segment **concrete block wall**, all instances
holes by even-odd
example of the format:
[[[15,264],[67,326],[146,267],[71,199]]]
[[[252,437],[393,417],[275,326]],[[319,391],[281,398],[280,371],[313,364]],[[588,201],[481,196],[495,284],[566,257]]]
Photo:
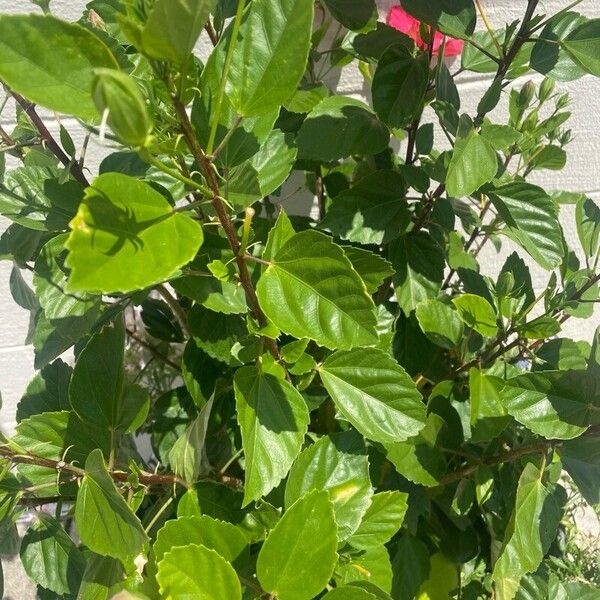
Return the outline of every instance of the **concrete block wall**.
[[[588,77],[569,84],[560,84],[558,88],[572,93],[572,111],[576,116],[571,123],[575,138],[569,149],[569,161],[565,170],[560,172],[544,171],[537,174],[534,180],[548,189],[563,189],[583,192],[600,199],[600,79]],[[32,348],[24,344],[28,323],[28,313],[16,305],[11,298],[8,285],[11,267],[9,262],[0,262],[0,389],[4,405],[0,413],[0,429],[9,430],[13,427],[15,406],[34,372]],[[483,0],[493,25],[499,27],[520,17],[526,4],[525,0]],[[463,110],[473,113],[479,100],[487,88],[489,77],[466,73],[460,77],[459,87],[463,101]],[[330,85],[337,87],[340,92],[359,97],[365,94],[364,80],[356,67],[348,66],[340,73],[331,73]],[[54,13],[68,20],[76,20],[84,8],[87,0],[52,0],[51,6]],[[565,334],[580,339],[589,339],[596,325],[600,323],[600,314],[597,310],[593,322],[571,319],[565,329]],[[40,10],[27,0],[0,0],[0,13],[23,13]],[[508,252],[508,248],[498,255],[491,247],[482,258],[482,264],[499,271]],[[573,247],[577,246],[572,210],[564,210],[563,225],[568,239]],[[93,142],[88,151],[88,164],[93,171],[108,149]],[[577,8],[590,17],[600,17],[600,6],[596,0],[586,0]],[[568,0],[542,0],[541,7],[549,13],[553,13],[568,5]],[[310,205],[310,199],[296,197],[285,204],[294,213]],[[541,290],[546,285],[547,276],[532,265],[536,287]],[[500,124],[506,112],[505,100],[491,116]],[[384,16],[395,2],[391,0],[379,0],[380,11]],[[14,111],[6,110],[1,119],[2,125],[11,130],[10,116]],[[55,132],[58,126],[51,115],[46,115],[47,126]],[[75,132],[74,123],[67,119],[63,121],[67,128]],[[9,224],[0,218],[0,232]],[[83,136],[75,134],[75,143],[80,144]],[[206,47],[201,44],[200,52],[205,53]],[[540,80],[537,75],[528,76]],[[523,84],[524,79],[515,83]]]

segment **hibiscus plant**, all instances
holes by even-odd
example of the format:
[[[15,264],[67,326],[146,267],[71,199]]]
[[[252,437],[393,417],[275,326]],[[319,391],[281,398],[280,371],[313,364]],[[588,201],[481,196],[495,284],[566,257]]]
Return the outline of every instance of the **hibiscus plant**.
[[[0,237],[0,257],[14,262],[9,286],[15,301],[30,312],[36,374],[17,406],[14,434],[0,438],[0,552],[17,555],[43,598],[359,600],[430,598],[600,598],[592,583],[565,577],[564,512],[569,494],[580,493],[591,506],[600,501],[600,333],[594,334],[594,307],[600,296],[600,205],[576,190],[546,191],[528,179],[538,171],[564,168],[571,139],[569,101],[560,83],[600,74],[600,19],[587,19],[567,0],[558,14],[546,14],[539,0],[522,0],[522,19],[509,23],[491,23],[482,0],[407,0],[380,15],[373,0],[91,0],[78,23],[58,20],[49,2],[36,1],[38,14],[0,15],[0,79],[5,91],[2,116],[17,126],[0,128],[0,213],[12,222]],[[462,110],[457,81],[466,71],[488,76],[489,86],[474,110]],[[331,76],[341,67],[363,76],[370,104],[337,92]],[[589,341],[573,340],[561,332],[568,319],[588,319]],[[561,225],[574,222],[578,244],[568,246]],[[91,145],[104,156],[98,167],[89,162]]]

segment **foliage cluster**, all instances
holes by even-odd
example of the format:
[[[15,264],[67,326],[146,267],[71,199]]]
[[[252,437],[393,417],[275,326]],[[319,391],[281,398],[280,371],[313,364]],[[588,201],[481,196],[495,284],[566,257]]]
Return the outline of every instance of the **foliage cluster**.
[[[0,543],[2,552],[17,552],[44,599],[156,598],[326,600],[441,598],[597,598],[597,589],[569,566],[560,527],[569,501],[561,475],[565,470],[588,503],[600,501],[600,332],[592,345],[560,336],[568,318],[590,319],[600,295],[600,205],[576,192],[549,193],[528,180],[535,171],[565,167],[570,102],[554,83],[600,74],[600,21],[575,13],[576,0],[557,14],[544,15],[538,0],[523,0],[523,19],[493,30],[481,0],[402,0],[402,8],[421,22],[418,41],[378,21],[374,0],[91,0],[78,24],[52,17],[48,1],[38,1],[45,14],[0,15],[0,78],[7,91],[3,111],[16,107],[16,128],[1,132],[0,213],[13,222],[0,238],[0,257],[14,262],[10,292],[30,314],[37,373],[18,406],[16,433],[0,442]],[[371,90],[372,106],[327,88],[329,71],[355,62]],[[455,77],[465,71],[490,74],[490,86],[472,115],[463,112]],[[318,218],[299,217],[291,178],[300,176],[318,201]],[[497,277],[478,258],[486,243],[513,248]],[[438,33],[465,41],[460,62],[446,62],[433,43]],[[91,139],[109,150],[97,173],[89,170],[85,151]],[[561,226],[565,205],[577,222],[578,248],[568,248]],[[163,376],[124,358],[142,347]],[[203,30],[214,47],[205,63],[192,53]],[[535,263],[547,273],[543,293],[536,295],[528,265]],[[34,507],[34,521],[21,540],[14,525],[20,514]],[[541,84],[511,82],[531,71],[543,74]],[[144,433],[152,444],[152,457],[142,456],[137,439]],[[508,120],[493,115],[502,98],[509,104]],[[45,108],[61,116],[53,136]],[[59,357],[73,348],[73,368]]]

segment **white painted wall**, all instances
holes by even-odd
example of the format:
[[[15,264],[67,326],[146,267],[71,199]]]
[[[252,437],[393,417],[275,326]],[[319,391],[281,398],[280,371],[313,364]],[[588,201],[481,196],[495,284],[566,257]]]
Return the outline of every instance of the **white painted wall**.
[[[588,77],[573,83],[559,86],[561,90],[572,92],[572,110],[576,117],[572,122],[575,138],[570,147],[568,167],[562,172],[545,171],[535,176],[536,181],[548,189],[563,189],[583,192],[600,199],[600,79]],[[15,405],[33,374],[33,352],[31,347],[24,345],[28,322],[28,313],[17,306],[11,298],[8,285],[11,266],[8,262],[0,262],[0,389],[4,403],[0,416],[0,428],[9,429],[13,425]],[[491,22],[498,27],[519,17],[525,8],[526,0],[484,0]],[[487,78],[468,73],[459,80],[463,99],[463,109],[472,112],[487,87]],[[362,79],[356,68],[348,67],[341,75],[333,74],[332,80],[341,92],[358,96],[364,93]],[[593,322],[572,319],[565,328],[565,334],[580,339],[589,339],[595,327],[600,321],[600,314],[597,310]],[[66,19],[77,20],[85,5],[85,0],[52,0],[52,6],[55,13]],[[27,0],[0,0],[0,13],[24,13],[37,9]],[[491,248],[482,258],[482,265],[499,271],[507,252],[497,255]],[[564,212],[563,225],[568,239],[573,247],[577,247],[575,228],[570,210]],[[600,17],[600,6],[597,0],[585,0],[578,9],[590,17]],[[540,5],[549,13],[553,13],[568,5],[570,0],[544,0]],[[95,168],[105,150],[94,144],[88,151],[90,167]],[[535,283],[539,290],[545,285],[548,276],[534,267]],[[393,0],[380,0],[382,15],[394,4]],[[501,122],[505,104],[491,115]],[[2,124],[9,129],[12,125],[6,116],[2,116]],[[54,132],[57,126],[49,116],[48,125]],[[288,202],[298,205],[303,200],[296,197]],[[8,223],[0,220],[0,232]],[[69,130],[72,123],[64,122]]]

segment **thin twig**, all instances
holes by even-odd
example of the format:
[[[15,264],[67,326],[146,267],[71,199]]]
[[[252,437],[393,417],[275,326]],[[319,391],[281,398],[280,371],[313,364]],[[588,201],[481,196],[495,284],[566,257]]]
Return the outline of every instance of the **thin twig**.
[[[143,347],[153,354],[154,357],[160,360],[167,365],[179,373],[181,373],[181,367],[164,355],[158,350],[150,344],[137,335],[136,333],[129,329],[126,329],[127,335],[136,342]]]
[[[177,300],[162,283],[154,287],[171,309],[176,319],[187,337],[191,337],[191,334],[186,314]]]

